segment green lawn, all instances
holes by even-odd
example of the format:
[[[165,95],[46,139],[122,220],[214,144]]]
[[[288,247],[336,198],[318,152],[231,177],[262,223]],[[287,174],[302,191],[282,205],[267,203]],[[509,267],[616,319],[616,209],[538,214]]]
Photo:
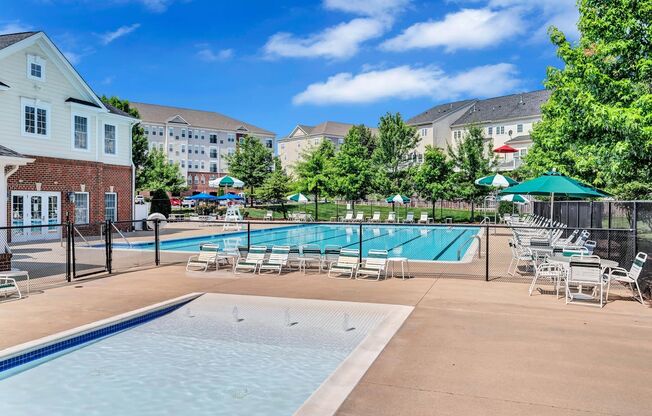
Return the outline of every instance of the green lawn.
[[[346,213],[346,204],[325,203],[321,203],[318,208],[319,214],[318,220],[325,221],[334,220],[338,216],[343,217]],[[248,213],[248,217],[252,219],[262,219],[269,208],[273,211],[275,220],[283,218],[279,205],[270,205],[268,206],[258,206],[254,208],[246,207],[240,211]],[[356,205],[354,212],[364,211],[366,217],[371,217],[378,210],[381,214],[381,220],[385,220],[388,214],[392,209],[391,203],[384,205]],[[454,222],[468,222],[470,218],[470,210],[443,209],[443,218],[451,217]],[[295,212],[304,211],[311,214],[315,218],[315,207],[313,202],[306,204],[287,204],[288,212]],[[432,208],[408,208],[407,212],[413,212],[417,221],[421,212],[427,212],[429,216],[432,216]],[[399,220],[405,218],[406,212],[406,208],[402,206],[396,205],[395,210]],[[435,212],[435,221],[441,221],[442,217],[442,212],[438,206]],[[475,210],[475,217],[476,221],[481,221],[484,215],[481,211]]]

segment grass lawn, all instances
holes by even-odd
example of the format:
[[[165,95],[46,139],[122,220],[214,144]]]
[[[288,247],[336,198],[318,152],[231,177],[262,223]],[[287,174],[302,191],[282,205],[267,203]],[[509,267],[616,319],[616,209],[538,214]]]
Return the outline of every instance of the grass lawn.
[[[321,203],[318,208],[319,216],[318,220],[324,221],[335,220],[337,216],[342,217],[346,214],[346,204],[325,203]],[[270,205],[268,206],[258,206],[254,208],[247,207],[240,210],[244,213],[247,212],[250,219],[262,219],[268,210],[272,210],[275,219],[282,219],[283,215],[280,209],[280,205]],[[366,217],[371,217],[373,213],[379,211],[381,214],[381,220],[386,220],[388,213],[393,210],[391,204],[384,205],[355,205],[355,212],[363,211]],[[452,218],[454,222],[468,222],[470,218],[470,210],[443,209],[443,218]],[[286,204],[288,212],[298,212],[303,211],[313,215],[316,219],[314,202],[306,204]],[[429,216],[432,216],[432,208],[412,208],[408,207],[407,212],[413,212],[416,221],[422,212],[427,212]],[[397,204],[395,208],[399,221],[406,217],[406,207]],[[435,212],[435,221],[441,221],[442,217],[442,211],[438,206]],[[483,212],[475,210],[475,221],[481,221],[485,216]],[[494,216],[492,211],[489,216]]]

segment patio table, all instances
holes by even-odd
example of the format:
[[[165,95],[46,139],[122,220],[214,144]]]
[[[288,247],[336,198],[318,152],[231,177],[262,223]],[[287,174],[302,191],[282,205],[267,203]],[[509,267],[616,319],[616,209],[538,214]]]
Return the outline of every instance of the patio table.
[[[548,259],[549,262],[561,264],[563,266],[568,267],[571,260],[571,256],[555,255],[553,256],[549,256]],[[613,260],[601,259],[600,262],[602,268],[611,268],[618,267],[619,263]]]
[[[390,257],[386,260],[388,260],[388,269],[391,263],[391,277],[394,277],[396,267],[396,263],[400,263],[401,271],[401,277],[404,281],[406,277],[410,277],[409,260],[405,257]],[[407,269],[407,274],[405,273]],[[398,277],[398,272],[397,275]]]

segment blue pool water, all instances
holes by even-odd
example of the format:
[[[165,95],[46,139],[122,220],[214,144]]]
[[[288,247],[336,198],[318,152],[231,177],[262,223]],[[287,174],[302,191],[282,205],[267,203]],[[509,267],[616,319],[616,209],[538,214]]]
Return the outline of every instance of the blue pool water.
[[[380,225],[376,226],[364,224],[362,235],[362,250],[364,255],[371,249],[387,249],[390,256],[405,257],[416,260],[458,261],[458,252],[462,258],[472,243],[472,237],[480,231],[479,227],[428,227],[393,225]],[[331,245],[355,249],[359,249],[359,225],[345,225],[307,224],[257,230],[251,232],[251,245],[297,245],[316,244],[323,250],[326,246]],[[160,250],[198,252],[200,244],[209,243],[218,243],[221,248],[243,246],[247,246],[247,232],[237,232],[237,233],[211,235],[199,237],[162,241]],[[147,245],[135,246],[139,248],[148,248]]]
[[[393,305],[384,305],[213,294],[206,294],[164,316],[124,331],[78,347],[57,357],[47,357],[0,374],[0,415],[115,415],[128,416],[164,415],[292,415],[368,335],[385,322]]]

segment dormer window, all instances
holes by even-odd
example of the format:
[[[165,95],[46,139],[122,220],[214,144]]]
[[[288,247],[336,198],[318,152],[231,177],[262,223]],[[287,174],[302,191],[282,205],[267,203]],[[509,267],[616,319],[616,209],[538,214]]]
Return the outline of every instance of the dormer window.
[[[39,56],[33,55],[27,55],[27,78],[40,81],[45,81],[45,60]]]

